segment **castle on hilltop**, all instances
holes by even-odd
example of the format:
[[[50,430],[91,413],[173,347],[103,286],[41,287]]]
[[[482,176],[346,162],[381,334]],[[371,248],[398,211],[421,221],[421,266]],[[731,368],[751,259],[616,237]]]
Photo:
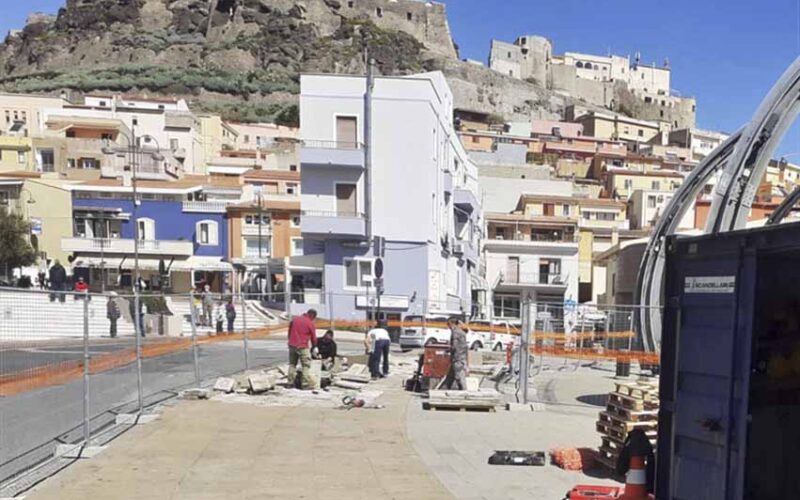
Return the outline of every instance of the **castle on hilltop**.
[[[562,55],[554,55],[551,41],[544,37],[535,35],[527,35],[518,37],[513,44],[493,39],[489,59],[489,68],[510,77],[534,82],[553,91],[565,93],[593,105],[626,112],[637,118],[668,123],[671,129],[692,128],[695,123],[695,98],[676,95],[671,89],[671,71],[668,60],[662,66],[641,64],[639,53],[632,62],[630,57],[612,55],[604,56],[567,52]]]

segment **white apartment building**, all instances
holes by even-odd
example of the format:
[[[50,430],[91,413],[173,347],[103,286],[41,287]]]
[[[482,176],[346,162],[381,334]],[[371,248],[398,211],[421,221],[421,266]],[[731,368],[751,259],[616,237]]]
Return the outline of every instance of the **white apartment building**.
[[[147,149],[157,149],[173,163],[186,173],[203,173],[204,157],[205,150],[201,134],[202,127],[199,119],[192,114],[186,102],[182,99],[158,98],[135,98],[117,95],[102,96],[98,95],[90,95],[85,98],[83,105],[66,104],[61,108],[43,110],[44,121],[50,135],[58,133],[59,127],[77,119],[82,129],[100,128],[105,127],[108,120],[119,121],[126,129],[126,135],[135,126],[137,136],[141,136],[140,145]],[[127,140],[123,138],[117,141],[124,146]],[[54,126],[48,126],[48,122],[52,122]]]
[[[646,229],[653,228],[673,197],[675,193],[670,191],[648,190],[638,189],[633,192],[628,200],[628,211],[632,229]],[[695,216],[694,204],[687,211],[679,224],[678,229],[682,229],[689,230],[694,228]]]
[[[729,137],[725,133],[695,128],[685,128],[678,130],[674,130],[669,133],[668,138],[669,144],[691,149],[694,160],[701,160],[724,142]]]
[[[366,77],[337,75],[305,75],[301,77],[300,115],[301,131],[301,228],[305,246],[303,260],[320,262],[316,269],[303,268],[303,283],[322,283],[326,303],[317,307],[339,318],[365,318],[373,307],[376,252],[375,237],[385,238],[383,310],[393,319],[407,314],[473,312],[472,291],[480,287],[478,250],[483,226],[476,171],[453,128],[453,95],[442,73],[434,72],[403,77],[375,77],[371,92],[371,125],[365,124],[368,87]],[[292,304],[293,311],[301,310],[309,304]],[[371,147],[365,150],[365,143],[371,134]]]

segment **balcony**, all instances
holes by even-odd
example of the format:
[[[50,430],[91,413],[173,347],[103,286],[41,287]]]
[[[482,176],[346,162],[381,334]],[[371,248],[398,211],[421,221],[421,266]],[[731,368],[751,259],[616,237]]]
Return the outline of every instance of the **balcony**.
[[[134,239],[100,238],[89,238],[73,237],[71,238],[62,238],[62,250],[66,252],[100,253],[117,254],[134,254]],[[165,240],[139,240],[139,253],[143,255],[183,256],[188,257],[193,256],[193,243],[189,241]]]
[[[330,237],[351,238],[362,238],[366,236],[366,220],[363,213],[345,213],[314,211],[303,211],[301,218],[301,229],[303,234],[308,234],[325,235]]]
[[[242,224],[241,229],[241,234],[244,236],[259,236],[259,226],[255,224]],[[271,225],[265,224],[261,226],[261,235],[266,237],[271,235],[272,233]]]
[[[611,229],[626,230],[630,229],[630,225],[629,220],[625,219],[621,220],[611,220],[591,219],[581,218],[578,225],[582,228],[600,228]]]
[[[204,213],[225,213],[227,209],[228,203],[224,201],[183,201],[183,212]]]
[[[454,204],[458,206],[469,213],[472,213],[481,209],[480,203],[472,190],[461,187],[456,187],[454,190]]]
[[[567,286],[568,276],[562,274],[548,273],[523,273],[515,275],[511,272],[502,276],[501,282],[506,285],[531,286],[541,286],[549,288],[566,289]]]
[[[556,234],[552,235],[521,233],[515,235],[509,235],[505,237],[491,237],[484,240],[484,246],[487,251],[504,252],[534,251],[546,253],[552,255],[572,255],[577,253],[579,245],[578,234]]]
[[[333,166],[363,169],[365,166],[365,158],[362,144],[357,142],[326,141],[324,140],[308,140],[302,142],[300,150],[300,162],[303,167],[310,166],[330,167]]]

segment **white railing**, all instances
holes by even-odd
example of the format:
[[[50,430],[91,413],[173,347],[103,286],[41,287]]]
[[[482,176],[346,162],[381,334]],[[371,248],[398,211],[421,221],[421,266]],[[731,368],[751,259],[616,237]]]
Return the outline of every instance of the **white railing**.
[[[242,235],[251,236],[257,236],[259,233],[259,226],[254,224],[242,224],[241,229]],[[264,236],[268,236],[272,234],[271,225],[265,224],[261,226],[261,234]]]
[[[229,202],[221,201],[183,201],[183,212],[223,213],[225,213]]]
[[[62,239],[62,250],[66,252],[111,253],[132,254],[134,250],[134,240],[117,238],[89,238],[73,237]],[[169,240],[139,240],[139,253],[149,253],[163,255],[180,255],[191,256],[193,252],[193,243],[189,241]]]

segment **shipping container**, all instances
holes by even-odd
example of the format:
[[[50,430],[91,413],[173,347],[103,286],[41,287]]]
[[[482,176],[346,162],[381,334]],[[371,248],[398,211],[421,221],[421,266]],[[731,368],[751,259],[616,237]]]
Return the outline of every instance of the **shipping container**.
[[[665,286],[656,489],[657,499],[704,500],[762,500],[800,498],[800,305],[800,224],[794,224],[689,238],[672,236],[667,243]]]

